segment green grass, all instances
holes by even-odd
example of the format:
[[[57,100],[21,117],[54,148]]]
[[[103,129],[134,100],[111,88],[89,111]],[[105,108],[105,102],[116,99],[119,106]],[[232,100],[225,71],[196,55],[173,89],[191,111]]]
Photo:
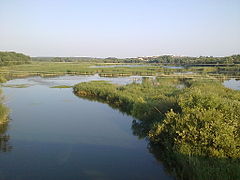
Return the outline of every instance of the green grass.
[[[160,65],[158,65],[154,64],[150,66],[136,67],[109,67],[105,68],[101,67],[94,68],[90,68],[91,66],[100,65],[107,65],[109,64],[85,63],[86,62],[78,63],[72,63],[46,62],[32,62],[31,64],[17,65],[9,66],[5,66],[0,68],[0,73],[7,75],[16,77],[21,76],[19,77],[38,75],[46,76],[47,75],[62,75],[66,74],[73,75],[89,75],[98,73],[101,76],[119,76],[142,75],[157,75],[158,73],[162,74],[166,74],[176,72],[182,72],[189,71],[186,69],[170,69],[164,68]]]
[[[161,64],[145,64],[148,66],[136,67],[101,67],[91,68],[91,66],[102,65],[113,65],[108,63],[74,62],[35,62],[31,62],[33,63],[20,65],[4,66],[0,67],[0,73],[7,79],[22,78],[32,76],[50,77],[66,75],[89,75],[98,74],[103,77],[108,77],[131,76],[159,76],[163,77],[168,76],[190,76],[193,78],[197,78],[194,76],[206,76],[206,78],[225,78],[225,76],[229,77],[236,76],[240,76],[240,74],[232,71],[232,69],[240,69],[236,64],[234,67],[225,67],[226,71],[220,71],[218,67],[189,67],[181,69],[173,69],[163,68]],[[173,74],[176,73],[180,73],[189,72],[189,71],[197,74]],[[136,63],[131,63],[128,65],[133,65]],[[120,66],[123,63],[119,63]]]

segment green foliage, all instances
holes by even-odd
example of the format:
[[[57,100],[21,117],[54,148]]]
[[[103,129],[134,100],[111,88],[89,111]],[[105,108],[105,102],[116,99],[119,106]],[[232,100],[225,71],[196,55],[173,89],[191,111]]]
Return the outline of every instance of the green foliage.
[[[6,133],[9,125],[8,122],[9,121],[3,121],[5,122],[1,123],[0,128],[0,152],[8,152],[12,150],[12,146],[9,143],[10,136]]]
[[[10,52],[0,52],[0,66],[6,66],[13,65],[26,64],[30,63],[30,57],[20,53]]]
[[[187,180],[210,180],[208,179],[215,180],[233,180],[240,179],[240,170],[239,163],[240,163],[239,159],[221,158],[208,157],[196,156],[192,156],[186,155],[168,150],[168,151],[162,149],[161,146],[150,143],[148,147],[151,154],[153,154],[158,161],[162,162],[166,170],[172,175],[176,177],[176,179]]]
[[[240,55],[234,55],[226,57],[216,57],[210,56],[190,57],[182,56],[162,55],[164,56],[143,57],[132,58],[128,58],[122,59],[114,57],[102,58],[82,57],[33,57],[32,59],[36,61],[42,61],[63,62],[89,62],[108,63],[155,63],[174,64],[178,64],[193,65],[200,64],[209,65],[230,64],[240,64]]]
[[[171,76],[180,77],[188,77],[195,78],[201,76],[205,78],[224,78],[223,75],[231,76],[239,76],[240,72],[238,71],[240,66],[236,65],[230,66],[231,65],[213,66],[191,66],[186,64],[185,68],[177,69],[166,68],[160,64],[154,63],[149,64],[145,62],[141,64],[143,66],[135,66],[131,64],[127,64],[127,67],[117,66],[115,65],[123,65],[119,63],[99,63],[86,61],[82,62],[77,61],[71,62],[59,62],[33,61],[29,64],[16,64],[12,63],[7,66],[2,66],[0,69],[0,73],[9,79],[21,77],[36,76],[40,76],[44,77],[51,76],[56,76],[68,74],[69,75],[90,75],[97,74],[102,77],[107,77],[130,76],[152,76],[167,77]],[[111,64],[112,66],[107,67]],[[91,67],[95,66],[95,68]]]
[[[220,65],[227,64],[240,64],[240,55],[234,55],[226,57],[217,57],[209,56],[191,57],[185,57],[177,56],[165,55],[163,56],[145,57],[143,57],[140,59],[144,60],[149,63],[156,63],[175,64],[194,65],[217,65],[215,66],[222,64]],[[132,58],[132,60],[139,59],[139,58]]]
[[[157,151],[161,154],[165,154],[163,160],[175,168],[172,170],[179,179],[232,179],[240,177],[239,171],[240,145],[240,111],[238,110],[240,106],[240,92],[223,87],[219,82],[210,80],[168,79],[159,79],[153,80],[149,79],[145,79],[141,85],[135,83],[124,86],[119,86],[103,82],[97,82],[81,83],[74,86],[74,91],[77,95],[90,97],[97,97],[111,105],[113,104],[122,110],[129,113],[138,119],[133,121],[132,127],[133,133],[141,138],[147,137],[150,141],[151,151],[157,154],[153,147],[156,146],[164,150],[163,152]],[[179,90],[178,85],[184,83],[184,88]],[[225,167],[229,168],[226,171]]]
[[[6,78],[4,76],[0,75],[0,83],[4,83],[7,82]]]
[[[240,106],[240,92],[228,89],[220,85],[213,82],[212,83],[208,82],[203,83],[197,82],[198,83],[193,83],[191,87],[186,89],[179,95],[178,104],[182,111],[178,113],[174,110],[169,111],[171,112],[166,113],[166,117],[163,122],[156,124],[154,129],[149,134],[152,140],[163,144],[169,146],[180,153],[188,155],[195,155],[213,157],[221,157],[240,158],[240,135],[239,131],[240,125],[240,113],[238,110]]]
[[[8,115],[9,111],[7,107],[3,104],[4,98],[2,95],[2,91],[0,91],[0,126],[3,126],[1,125],[8,121]]]
[[[166,105],[161,105],[159,104],[155,106],[158,99],[165,99],[167,104],[168,101],[174,101],[171,97],[167,97],[171,94],[174,94],[180,90],[176,88],[177,84],[181,83],[180,81],[174,82],[176,81],[171,79],[165,80],[167,79],[162,79],[156,82],[149,79],[145,79],[142,84],[135,83],[124,86],[120,86],[108,83],[104,81],[94,81],[86,83],[86,82],[78,84],[79,85],[74,86],[74,91],[77,95],[84,96],[95,96],[104,100],[109,103],[114,105],[125,109],[133,114],[133,116],[137,117],[140,119],[144,119],[148,118],[149,120],[149,115],[150,109],[155,113],[159,114],[161,110],[166,109]],[[151,105],[149,103],[152,98]],[[141,115],[145,112],[145,116]],[[169,84],[164,86],[163,84]]]

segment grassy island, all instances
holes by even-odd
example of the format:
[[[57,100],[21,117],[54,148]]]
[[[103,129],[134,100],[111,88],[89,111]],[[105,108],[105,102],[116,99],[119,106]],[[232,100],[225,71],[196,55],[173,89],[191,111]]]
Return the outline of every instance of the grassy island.
[[[133,121],[132,127],[133,133],[142,138],[148,138],[150,147],[148,148],[155,156],[161,160],[171,169],[171,173],[175,175],[180,179],[240,179],[240,113],[239,109],[240,105],[240,92],[226,88],[219,82],[215,80],[208,80],[172,79],[174,78],[164,79],[158,78],[155,80],[147,78],[143,80],[142,84],[135,83],[123,86],[116,85],[101,81],[86,82],[78,84],[74,86],[74,93],[79,96],[102,101],[129,114],[138,119]]]

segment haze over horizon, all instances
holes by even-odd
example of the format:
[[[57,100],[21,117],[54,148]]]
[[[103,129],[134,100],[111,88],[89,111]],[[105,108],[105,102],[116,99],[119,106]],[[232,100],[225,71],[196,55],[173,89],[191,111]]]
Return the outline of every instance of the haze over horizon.
[[[240,0],[205,0],[199,1],[181,0],[173,0],[169,1],[165,0],[104,0],[100,1],[94,0],[85,1],[69,0],[51,0],[53,1],[41,0],[34,1],[26,0],[19,1],[15,0],[0,0],[0,51],[14,51],[24,53],[31,56],[77,56],[100,57],[128,57],[149,56],[170,54],[184,56],[226,56],[234,54],[240,54]]]

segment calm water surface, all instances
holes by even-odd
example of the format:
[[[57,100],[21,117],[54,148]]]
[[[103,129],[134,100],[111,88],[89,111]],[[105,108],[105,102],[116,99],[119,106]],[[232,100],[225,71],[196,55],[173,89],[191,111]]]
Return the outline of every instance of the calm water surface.
[[[118,65],[120,64],[116,64],[114,65],[106,65],[92,66],[89,67],[93,68],[106,68],[121,67],[146,67],[157,66],[154,64],[150,65],[152,64],[145,65],[147,64],[143,64],[133,65],[135,64],[131,65],[127,64],[122,64]],[[182,66],[162,66],[163,68],[174,69],[184,69],[184,67]]]
[[[94,66],[90,66],[90,68],[106,68],[121,67],[147,67],[152,65],[140,64],[136,64],[138,65],[134,64],[130,65],[131,64],[117,64],[113,65],[104,65]]]
[[[164,68],[173,69],[184,69],[184,67],[182,66],[163,66]]]
[[[240,80],[239,80],[232,78],[232,79],[224,81],[223,84],[224,86],[235,90],[240,90]]]
[[[24,88],[16,88],[6,87],[2,88],[6,99],[6,104],[11,109],[10,120],[8,130],[4,133],[10,136],[8,143],[13,148],[0,153],[0,179],[9,180],[54,180],[99,179],[172,179],[165,171],[163,165],[155,159],[153,155],[148,151],[146,139],[141,140],[134,136],[131,129],[133,118],[111,108],[108,105],[79,98],[74,95],[71,88],[67,89],[48,88],[57,85],[72,85],[80,82],[92,80],[107,80],[117,83],[126,84],[134,81],[137,77],[113,78],[101,78],[98,76],[66,76],[55,78],[42,78],[38,77],[12,80],[5,84],[27,84],[31,86]]]

